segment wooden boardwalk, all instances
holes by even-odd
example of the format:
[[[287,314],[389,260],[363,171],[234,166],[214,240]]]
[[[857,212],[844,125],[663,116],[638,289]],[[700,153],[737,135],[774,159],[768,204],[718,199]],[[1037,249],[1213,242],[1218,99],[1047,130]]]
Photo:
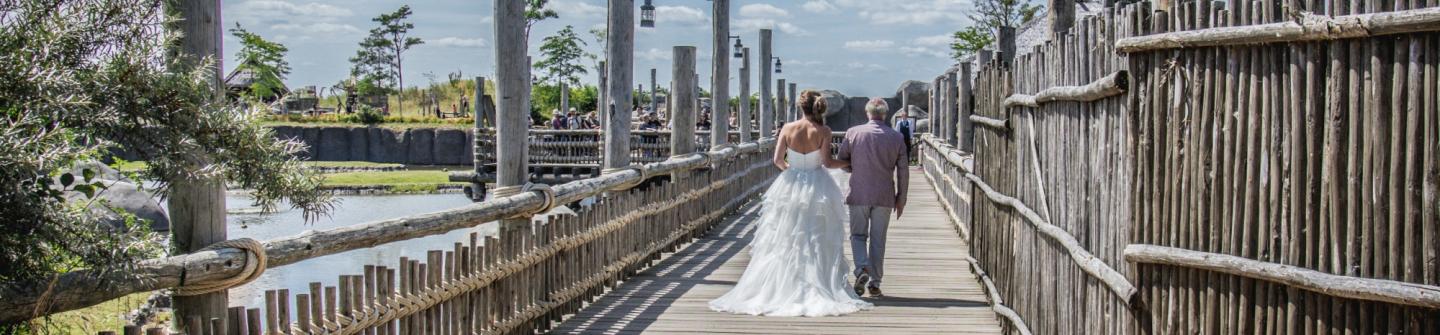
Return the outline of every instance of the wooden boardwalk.
[[[914,169],[911,180],[910,207],[902,219],[892,222],[889,233],[885,291],[886,297],[877,299],[865,298],[878,305],[875,309],[838,317],[807,318],[801,317],[762,317],[719,313],[709,310],[707,303],[730,289],[738,279],[749,261],[748,243],[753,236],[759,206],[747,206],[721,223],[707,236],[684,248],[586,307],[555,329],[553,333],[665,333],[796,334],[884,334],[917,333],[971,334],[1000,333],[999,321],[988,305],[981,287],[964,259],[968,249],[946,218],[922,172]]]

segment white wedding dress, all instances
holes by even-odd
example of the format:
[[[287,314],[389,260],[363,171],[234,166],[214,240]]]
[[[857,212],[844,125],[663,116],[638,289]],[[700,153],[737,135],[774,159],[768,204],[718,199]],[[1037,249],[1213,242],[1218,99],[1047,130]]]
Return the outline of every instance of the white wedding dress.
[[[747,268],[733,289],[709,303],[712,310],[729,313],[774,316],[805,316],[812,317],[841,315],[872,308],[872,304],[860,299],[848,284],[846,277],[851,271],[843,250],[843,243],[848,239],[844,229],[848,218],[843,193],[833,177],[823,166],[823,156],[817,151],[804,154],[786,148],[789,169],[781,173],[763,196],[761,213],[750,251],[751,257]]]

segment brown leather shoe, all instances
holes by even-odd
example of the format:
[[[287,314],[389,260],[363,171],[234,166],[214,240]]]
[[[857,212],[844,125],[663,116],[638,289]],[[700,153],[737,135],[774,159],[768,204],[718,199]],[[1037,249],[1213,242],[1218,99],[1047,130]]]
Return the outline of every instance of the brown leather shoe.
[[[855,283],[853,287],[855,292],[859,296],[864,296],[866,287],[870,280],[868,273],[863,271],[857,275]]]
[[[880,288],[876,286],[872,286],[868,288],[869,292],[869,294],[873,297],[882,297],[884,296]]]

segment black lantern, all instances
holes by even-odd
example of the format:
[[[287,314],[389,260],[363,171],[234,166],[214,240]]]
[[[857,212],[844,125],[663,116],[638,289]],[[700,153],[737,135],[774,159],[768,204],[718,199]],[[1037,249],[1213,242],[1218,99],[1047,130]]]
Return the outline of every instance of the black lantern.
[[[774,67],[777,74],[782,73],[782,63],[780,58],[778,57],[772,57],[775,61]]]
[[[653,28],[655,25],[655,6],[653,5],[651,0],[646,0],[641,7],[641,19],[640,26],[646,28]]]

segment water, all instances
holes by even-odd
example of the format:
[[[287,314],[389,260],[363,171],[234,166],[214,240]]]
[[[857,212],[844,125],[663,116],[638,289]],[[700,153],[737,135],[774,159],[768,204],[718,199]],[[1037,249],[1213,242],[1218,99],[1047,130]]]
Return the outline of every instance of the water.
[[[276,213],[262,215],[249,206],[251,202],[244,196],[229,195],[227,202],[229,239],[247,237],[262,241],[275,238],[297,235],[307,230],[319,230],[438,211],[469,205],[470,201],[460,194],[433,194],[424,195],[344,196],[329,216],[312,223],[305,223],[299,210],[286,210]],[[277,268],[267,269],[260,278],[243,286],[229,290],[230,306],[242,305],[252,308],[264,306],[264,290],[289,289],[291,294],[308,293],[310,282],[320,282],[327,286],[335,286],[339,275],[363,275],[363,265],[379,265],[395,267],[400,256],[423,259],[427,250],[450,250],[455,242],[468,241],[468,235],[474,231],[486,236],[493,235],[498,228],[493,222],[476,227],[454,231],[444,234],[385,244],[379,246],[315,258]]]

